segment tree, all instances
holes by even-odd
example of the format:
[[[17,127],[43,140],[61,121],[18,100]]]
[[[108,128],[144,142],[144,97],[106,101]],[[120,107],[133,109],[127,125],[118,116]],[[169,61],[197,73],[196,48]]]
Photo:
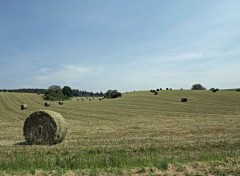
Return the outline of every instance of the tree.
[[[105,93],[104,97],[107,98],[115,98],[120,97],[123,95],[121,93],[116,90],[109,90]]]
[[[192,86],[191,90],[206,90],[206,88],[200,84],[196,84],[192,85]]]
[[[67,98],[72,97],[73,93],[72,89],[68,86],[64,86],[62,90],[63,95]]]
[[[62,92],[62,91],[61,87],[56,85],[53,85],[49,87],[44,95],[44,99],[49,100],[57,101],[60,100],[64,100],[65,98]]]

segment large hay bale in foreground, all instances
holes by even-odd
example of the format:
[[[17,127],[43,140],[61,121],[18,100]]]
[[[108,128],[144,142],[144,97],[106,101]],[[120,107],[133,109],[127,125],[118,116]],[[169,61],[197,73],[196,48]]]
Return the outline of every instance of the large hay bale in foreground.
[[[28,108],[27,104],[22,104],[21,106],[21,110],[27,109]]]
[[[50,145],[60,143],[64,138],[67,132],[67,125],[62,115],[56,112],[47,110],[41,110],[31,114],[24,122],[23,133],[25,137],[27,143],[32,145],[33,144]]]

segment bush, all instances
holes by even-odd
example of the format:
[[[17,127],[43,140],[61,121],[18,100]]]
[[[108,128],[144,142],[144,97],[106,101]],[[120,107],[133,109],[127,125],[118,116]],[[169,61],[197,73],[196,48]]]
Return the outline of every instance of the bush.
[[[62,90],[62,92],[64,95],[64,96],[68,97],[72,97],[73,95],[72,89],[68,86],[64,86]]]
[[[194,84],[191,89],[192,90],[206,90],[206,88],[200,84]]]
[[[46,100],[57,101],[66,99],[66,98],[63,93],[61,87],[56,85],[53,85],[49,87],[44,95],[43,99],[44,98]]]
[[[116,90],[109,90],[105,93],[104,98],[115,98],[120,97],[123,95],[121,93]]]

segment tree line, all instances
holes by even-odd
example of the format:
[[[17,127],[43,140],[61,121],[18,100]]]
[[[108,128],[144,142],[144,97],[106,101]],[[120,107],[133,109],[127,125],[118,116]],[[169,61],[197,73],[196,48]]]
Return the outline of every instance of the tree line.
[[[46,93],[48,89],[32,88],[23,88],[19,89],[0,89],[0,92],[10,92],[27,93],[33,93],[44,94]],[[103,92],[102,91],[98,92],[86,91],[87,90],[72,89],[72,96],[86,97],[88,96],[99,97],[104,96]]]

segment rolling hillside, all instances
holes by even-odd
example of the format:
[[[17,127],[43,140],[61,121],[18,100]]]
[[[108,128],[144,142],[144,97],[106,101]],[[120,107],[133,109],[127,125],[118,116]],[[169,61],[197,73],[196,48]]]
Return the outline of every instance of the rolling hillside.
[[[178,90],[166,91],[165,90],[156,95],[148,91],[131,92],[123,94],[123,97],[116,99],[107,99],[100,101],[96,98],[91,101],[87,100],[79,101],[75,98],[69,101],[65,101],[63,106],[58,105],[58,102],[52,102],[50,107],[44,107],[44,101],[40,95],[34,94],[14,93],[0,92],[0,142],[1,150],[0,154],[1,158],[10,156],[14,158],[16,152],[20,154],[24,151],[31,154],[32,169],[52,170],[57,170],[59,166],[49,158],[72,156],[83,158],[83,160],[73,161],[75,165],[71,167],[66,164],[65,170],[89,169],[94,171],[104,169],[115,168],[121,171],[142,167],[155,167],[159,169],[164,169],[160,163],[164,161],[170,164],[177,163],[207,162],[214,161],[220,161],[230,158],[239,161],[240,155],[240,93],[231,91],[222,91],[215,93],[208,91],[182,91]],[[44,146],[22,146],[17,144],[24,141],[22,129],[24,121],[29,114],[40,109],[48,109],[61,113],[68,123],[68,133],[63,143],[53,146],[48,147]],[[47,169],[43,162],[41,166],[34,165],[35,159],[40,149],[44,154],[49,153],[50,157],[41,156],[43,160],[50,163],[51,167]],[[9,162],[23,169],[29,165],[22,166],[20,161],[8,158]],[[27,110],[20,110],[20,106],[23,102],[29,105]],[[9,168],[13,171],[19,171],[18,169],[9,167],[2,164],[0,168]],[[189,102],[185,103],[179,101],[183,97],[187,97]],[[64,155],[61,151],[68,152]],[[56,154],[56,150],[61,152]],[[0,159],[0,163],[4,160]],[[236,171],[236,168],[231,169]]]

